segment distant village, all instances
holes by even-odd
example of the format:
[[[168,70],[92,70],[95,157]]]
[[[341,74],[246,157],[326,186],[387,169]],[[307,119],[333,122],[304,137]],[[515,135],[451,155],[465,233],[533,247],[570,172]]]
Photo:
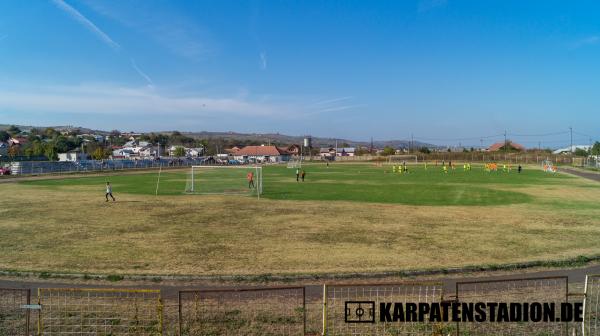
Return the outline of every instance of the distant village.
[[[86,160],[151,160],[161,158],[208,158],[218,163],[271,163],[286,162],[293,158],[302,156],[325,160],[335,160],[336,158],[362,156],[385,156],[401,154],[427,154],[435,152],[503,152],[552,151],[539,148],[528,149],[517,143],[510,140],[493,144],[486,148],[425,146],[414,148],[409,145],[397,148],[390,147],[378,148],[371,146],[352,147],[345,143],[333,143],[329,146],[313,148],[310,136],[301,143],[262,143],[258,141],[206,138],[202,139],[188,136],[176,131],[168,133],[142,133],[113,131],[107,134],[93,133],[83,133],[78,129],[59,129],[51,128],[22,130],[15,126],[0,130],[0,161],[44,161],[63,161],[74,162]],[[596,146],[586,145],[575,145],[571,147],[554,150],[552,154],[572,154],[580,156],[590,155]]]

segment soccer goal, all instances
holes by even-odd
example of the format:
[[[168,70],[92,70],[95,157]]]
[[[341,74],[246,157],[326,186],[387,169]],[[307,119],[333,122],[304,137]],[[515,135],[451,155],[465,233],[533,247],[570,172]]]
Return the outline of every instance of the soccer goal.
[[[262,182],[262,167],[256,166],[239,166],[231,165],[229,166],[192,166],[187,176],[185,192],[189,194],[208,194],[223,195],[228,194],[257,196],[259,199],[263,189]]]
[[[287,163],[287,168],[301,168],[302,166],[302,159],[300,158],[291,158]]]
[[[557,167],[549,160],[544,160],[542,163],[542,168],[544,172],[554,173],[557,171]]]
[[[417,155],[392,155],[388,156],[388,163],[391,164],[396,164],[405,162],[408,163],[418,163],[418,159]]]

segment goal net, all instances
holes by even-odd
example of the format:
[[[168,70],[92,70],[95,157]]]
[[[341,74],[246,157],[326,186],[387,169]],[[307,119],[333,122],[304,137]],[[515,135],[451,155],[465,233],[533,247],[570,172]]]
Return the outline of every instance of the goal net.
[[[546,172],[555,173],[557,170],[556,166],[549,160],[544,160],[542,163],[542,168],[544,172]]]
[[[417,155],[392,155],[388,156],[388,163],[394,163],[398,164],[399,163],[401,164],[405,162],[406,163],[418,163],[418,160]]]
[[[300,158],[291,158],[287,163],[287,168],[301,168],[302,166],[302,159]]]
[[[192,166],[187,176],[185,192],[189,194],[224,194],[251,195],[259,197],[262,193],[262,167],[254,166]]]

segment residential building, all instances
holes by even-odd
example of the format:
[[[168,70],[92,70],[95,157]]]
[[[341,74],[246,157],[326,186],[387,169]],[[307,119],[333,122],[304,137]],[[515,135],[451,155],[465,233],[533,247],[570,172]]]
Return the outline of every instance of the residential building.
[[[175,152],[178,147],[183,147],[185,152],[185,157],[199,157],[203,156],[204,152],[204,148],[202,147],[189,148],[181,146],[172,146],[168,148],[169,157],[170,156],[175,156]]]
[[[524,151],[525,147],[524,146],[514,142],[507,140],[505,144],[505,142],[501,142],[495,143],[488,148],[488,151],[492,152],[505,151]]]
[[[573,145],[571,148],[571,146],[564,148],[558,149],[554,151],[553,150],[553,154],[563,154],[572,153],[579,149],[580,150],[588,151],[590,150],[592,146],[588,145]]]
[[[233,159],[243,162],[251,162],[266,163],[268,162],[273,163],[289,161],[291,154],[285,149],[274,146],[266,146],[247,146],[232,153]]]
[[[355,154],[355,148],[353,147],[343,147],[341,148],[337,148],[336,156],[354,156]]]
[[[336,156],[336,152],[335,148],[331,147],[327,148],[320,148],[320,152],[319,153],[322,158],[328,158],[328,159],[332,158]]]
[[[0,156],[4,156],[8,154],[8,150],[9,146],[8,143],[2,142],[0,142]]]
[[[59,153],[58,156],[58,161],[67,162],[76,162],[89,159],[89,156],[78,148],[74,149],[65,153]]]

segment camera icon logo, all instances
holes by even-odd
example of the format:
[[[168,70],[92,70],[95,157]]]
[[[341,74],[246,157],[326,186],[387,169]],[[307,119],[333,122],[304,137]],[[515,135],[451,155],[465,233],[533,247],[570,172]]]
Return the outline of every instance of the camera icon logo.
[[[375,323],[375,301],[345,301],[345,323]]]

